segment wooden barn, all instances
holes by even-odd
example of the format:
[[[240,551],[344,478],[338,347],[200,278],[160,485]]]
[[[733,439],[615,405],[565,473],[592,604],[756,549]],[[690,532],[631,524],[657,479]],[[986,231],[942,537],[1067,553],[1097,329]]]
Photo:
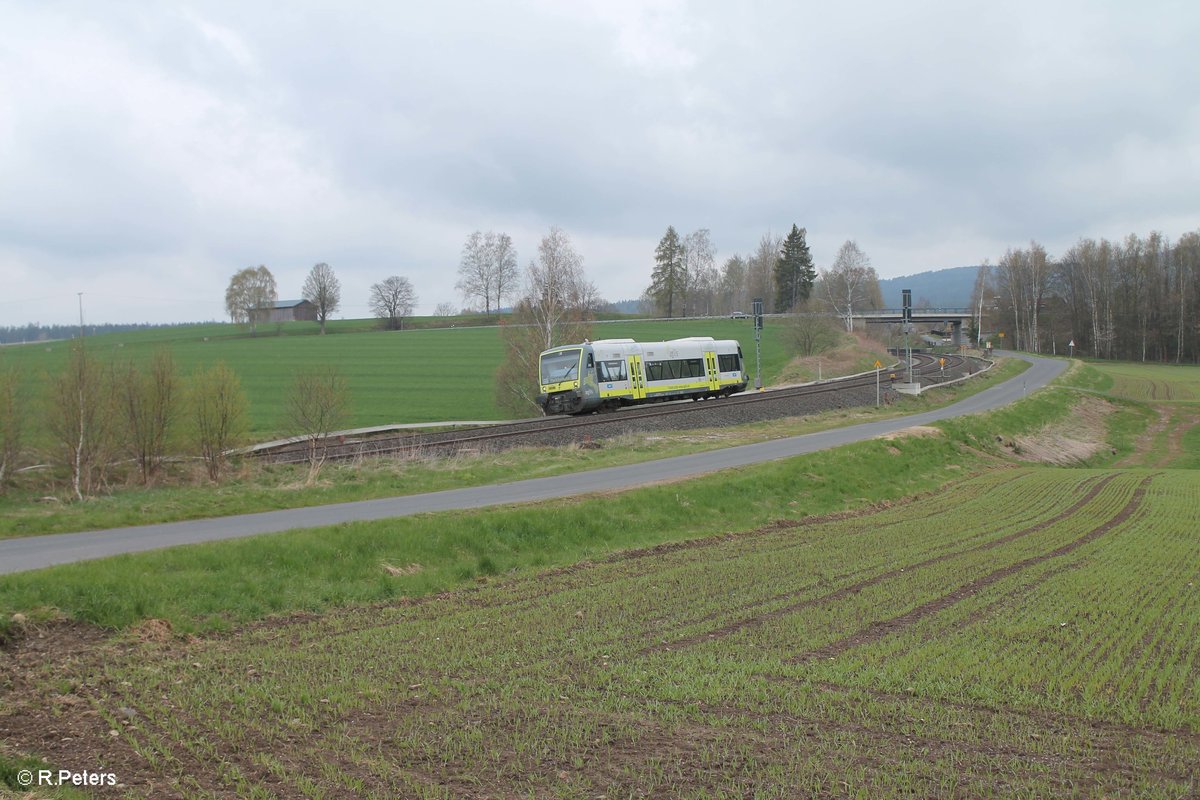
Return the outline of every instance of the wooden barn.
[[[274,322],[304,321],[316,321],[316,308],[314,304],[304,298],[299,300],[281,300],[274,302],[273,306],[256,309],[257,322],[261,323]]]

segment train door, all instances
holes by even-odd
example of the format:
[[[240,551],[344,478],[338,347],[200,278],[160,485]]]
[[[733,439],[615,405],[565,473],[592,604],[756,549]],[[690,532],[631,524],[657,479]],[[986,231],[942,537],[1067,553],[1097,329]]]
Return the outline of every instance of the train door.
[[[630,354],[628,358],[629,374],[630,386],[632,394],[632,398],[635,400],[645,399],[646,393],[642,359],[640,355]]]
[[[719,390],[720,386],[718,363],[716,352],[705,352],[705,359],[706,373],[709,389],[714,391]]]

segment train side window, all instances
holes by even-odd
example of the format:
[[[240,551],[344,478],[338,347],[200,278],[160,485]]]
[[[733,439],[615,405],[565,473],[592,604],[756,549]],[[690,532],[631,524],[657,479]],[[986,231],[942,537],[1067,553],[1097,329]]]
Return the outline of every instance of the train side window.
[[[594,358],[592,353],[588,353],[587,358],[587,369],[590,369],[594,368]]]
[[[626,369],[626,363],[622,360],[614,360],[612,361],[604,361],[598,362],[598,373],[601,381],[605,382],[622,381],[627,380]]]

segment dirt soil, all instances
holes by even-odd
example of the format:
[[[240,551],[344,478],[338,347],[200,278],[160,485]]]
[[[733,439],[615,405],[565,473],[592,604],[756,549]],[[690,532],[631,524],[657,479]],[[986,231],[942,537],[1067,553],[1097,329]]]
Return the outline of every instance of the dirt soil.
[[[1106,417],[1116,410],[1107,400],[1089,396],[1081,399],[1066,418],[1057,421],[1032,434],[1018,436],[1004,443],[1014,457],[1023,461],[1062,466],[1068,466],[1085,462],[1109,446],[1103,437]]]

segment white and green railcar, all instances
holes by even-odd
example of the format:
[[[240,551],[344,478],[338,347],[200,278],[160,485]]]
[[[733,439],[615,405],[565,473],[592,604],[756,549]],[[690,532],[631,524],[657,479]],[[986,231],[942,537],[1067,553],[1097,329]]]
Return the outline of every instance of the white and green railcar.
[[[745,390],[748,380],[741,348],[737,340],[715,340],[710,337],[689,337],[667,341],[639,343],[631,339],[609,339],[557,347],[542,352],[539,359],[540,383],[538,402],[546,414],[578,414],[650,402],[727,396]]]

